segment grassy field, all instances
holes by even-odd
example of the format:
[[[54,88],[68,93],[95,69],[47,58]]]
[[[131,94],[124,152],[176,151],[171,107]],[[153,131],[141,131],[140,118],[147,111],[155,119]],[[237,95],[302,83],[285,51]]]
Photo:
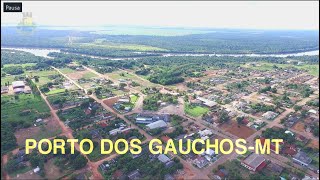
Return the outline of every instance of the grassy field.
[[[130,102],[134,104],[135,104],[138,99],[138,96],[134,95],[131,95],[130,98]]]
[[[59,69],[61,72],[67,74],[68,73],[72,73],[76,72],[76,71],[70,68],[66,67],[64,68]]]
[[[210,110],[206,107],[198,106],[185,105],[185,112],[189,115],[195,117],[199,117],[207,113]]]
[[[24,64],[6,64],[2,67],[6,67],[21,66],[23,68],[35,66],[37,64],[35,63],[26,63]]]
[[[9,82],[10,85],[14,80],[15,76],[7,76],[5,77],[1,77],[1,86],[5,85],[5,83]]]
[[[97,75],[91,72],[89,72],[85,73],[82,77],[83,78],[89,79],[90,78],[97,77]]]
[[[43,117],[50,115],[50,110],[49,108],[43,99],[39,96],[35,96],[32,94],[22,94],[15,97],[16,96],[1,96],[1,121],[22,122],[28,123],[30,124],[38,118]]]
[[[65,92],[67,90],[65,89],[53,89],[55,90],[51,90],[47,93],[44,94],[49,95]]]
[[[92,48],[102,48],[120,50],[125,50],[142,51],[166,51],[166,49],[150,46],[135,44],[117,43],[105,42],[97,41],[93,43],[79,43],[75,45],[78,46]]]
[[[43,71],[37,71],[27,72],[26,74],[32,77],[33,76],[39,76],[39,82],[34,82],[39,86],[41,86],[51,81],[48,77],[48,76],[53,75],[58,75],[59,73],[57,71],[53,70],[45,70]]]

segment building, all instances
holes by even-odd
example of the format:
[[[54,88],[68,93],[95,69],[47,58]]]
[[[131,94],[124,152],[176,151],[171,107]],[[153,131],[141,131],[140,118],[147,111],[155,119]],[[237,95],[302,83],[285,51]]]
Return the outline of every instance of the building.
[[[159,161],[165,164],[166,163],[170,161],[170,158],[167,156],[163,154],[161,154],[157,157]]]
[[[200,97],[197,97],[197,100],[200,100],[203,104],[204,105],[210,107],[210,108],[216,106],[217,104],[217,103],[208,99]]]
[[[145,126],[148,128],[152,130],[152,129],[163,128],[167,127],[166,121],[165,123],[163,120],[158,120],[158,121],[151,123]]]
[[[22,81],[13,81],[12,83],[12,87],[13,89],[20,88],[24,88],[25,87],[25,83]]]
[[[17,94],[23,93],[28,94],[30,94],[32,91],[30,87],[25,85],[26,84],[22,81],[15,81],[13,82],[12,83],[12,88],[14,93]]]
[[[307,154],[302,151],[300,151],[293,157],[293,161],[298,164],[302,166],[309,166],[309,165],[312,161],[312,160]]]
[[[205,158],[200,156],[194,160],[194,164],[199,168],[201,169],[202,168],[206,166],[207,164],[208,166],[209,161]]]
[[[251,171],[255,171],[253,172],[259,171],[264,168],[267,164],[266,165],[265,159],[264,157],[254,153],[252,153],[241,162],[241,165],[250,170]]]
[[[4,94],[9,92],[9,87],[7,86],[1,86],[1,94]]]
[[[271,111],[269,111],[265,113],[262,115],[263,118],[267,120],[271,120],[275,119],[278,115],[279,114]]]
[[[128,175],[128,179],[131,180],[136,180],[141,178],[141,174],[140,174],[138,169],[136,170],[135,170],[129,173]]]
[[[149,124],[155,122],[159,120],[164,120],[162,121],[168,122],[170,121],[170,117],[169,114],[159,114],[161,115],[157,114],[138,114],[136,118],[136,123],[145,124]]]

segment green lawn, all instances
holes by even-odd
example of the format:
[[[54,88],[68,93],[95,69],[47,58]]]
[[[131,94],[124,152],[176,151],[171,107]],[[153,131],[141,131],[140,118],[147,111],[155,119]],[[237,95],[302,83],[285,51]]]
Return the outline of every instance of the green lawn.
[[[50,114],[50,110],[46,103],[45,102],[40,96],[36,96],[32,94],[21,94],[17,96],[16,100],[15,96],[1,96],[1,121],[5,121],[21,123],[31,124],[38,118],[43,117],[41,118],[46,117]],[[23,113],[21,112],[26,111]],[[25,112],[28,111],[30,112]]]
[[[9,67],[16,66],[20,66],[24,68],[27,67],[31,67],[36,65],[36,63],[26,63],[24,64],[6,64],[2,67]]]
[[[125,50],[144,51],[166,51],[165,49],[151,46],[135,44],[120,43],[116,43],[106,42],[97,41],[93,43],[78,43],[74,46],[86,47],[93,48],[104,48],[108,49]]]
[[[61,72],[67,74],[68,73],[72,73],[76,72],[76,71],[70,68],[66,67],[64,68],[59,69]]]
[[[138,99],[138,96],[135,95],[131,95],[130,98],[130,102],[133,104],[135,104]]]
[[[10,85],[14,80],[15,76],[7,76],[5,77],[1,77],[1,86],[5,85],[5,83],[9,82]]]
[[[32,76],[39,76],[39,82],[34,82],[39,86],[41,86],[49,82],[51,82],[51,79],[48,78],[48,76],[53,75],[58,75],[59,73],[57,71],[53,70],[45,70],[41,71],[34,71],[26,72],[27,75]]]
[[[49,95],[60,93],[65,92],[65,89],[53,89],[55,90],[51,90],[47,93],[44,94]]]
[[[89,79],[97,76],[97,75],[91,72],[89,72],[85,73],[82,77],[83,78]]]
[[[207,113],[210,110],[206,107],[198,106],[192,106],[188,104],[186,105],[185,106],[185,112],[189,115],[193,116],[194,117],[199,117]]]

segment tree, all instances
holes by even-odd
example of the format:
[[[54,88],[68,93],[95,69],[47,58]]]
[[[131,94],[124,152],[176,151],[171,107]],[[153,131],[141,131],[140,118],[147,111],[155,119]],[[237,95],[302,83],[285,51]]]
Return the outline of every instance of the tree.
[[[88,161],[83,155],[79,154],[78,153],[78,157],[77,155],[76,158],[71,161],[73,166],[73,168],[77,170],[82,168],[85,167]]]
[[[295,105],[294,108],[294,109],[296,112],[302,109],[302,106]]]
[[[35,82],[39,82],[39,77],[37,76],[34,77],[35,81]]]

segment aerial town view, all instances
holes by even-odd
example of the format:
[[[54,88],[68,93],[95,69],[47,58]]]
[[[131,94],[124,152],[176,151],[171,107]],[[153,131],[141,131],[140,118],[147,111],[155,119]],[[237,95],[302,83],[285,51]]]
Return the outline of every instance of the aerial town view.
[[[206,179],[223,180],[227,179],[272,180],[308,180],[319,179],[319,1],[298,2],[245,2],[210,2],[137,2],[72,2],[52,1],[46,2],[22,1],[22,10],[18,12],[19,4],[1,2],[1,179],[86,179],[161,180]],[[252,148],[241,155],[233,150],[226,154],[197,142],[194,148],[202,153],[164,152],[171,142],[182,150],[188,150],[188,142],[204,141],[213,142],[228,139],[232,142],[242,139],[247,142],[246,146],[254,147],[257,141],[266,144],[268,139],[282,139],[281,145],[270,144],[271,154],[257,154]],[[57,139],[77,139],[73,146],[65,143],[65,152],[43,154],[38,151],[40,142],[27,154],[28,139],[55,141]],[[122,151],[131,140],[140,140],[141,153],[100,153],[118,144]],[[157,154],[150,152],[149,143],[155,139],[159,140],[157,146],[164,150]],[[93,144],[91,153],[85,153],[80,149],[90,150],[90,143],[80,143],[81,140],[91,140]],[[101,144],[106,139],[113,143],[122,138],[123,143]],[[219,148],[232,149],[232,144],[225,143]],[[46,143],[44,149],[50,149],[50,143]]]

